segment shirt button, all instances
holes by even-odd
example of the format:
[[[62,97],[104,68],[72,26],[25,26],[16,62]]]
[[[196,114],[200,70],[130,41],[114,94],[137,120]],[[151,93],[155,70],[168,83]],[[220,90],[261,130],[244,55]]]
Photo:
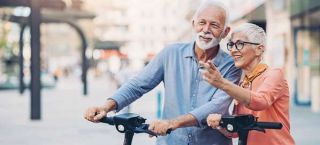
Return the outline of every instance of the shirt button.
[[[189,134],[188,137],[191,138],[193,136]]]

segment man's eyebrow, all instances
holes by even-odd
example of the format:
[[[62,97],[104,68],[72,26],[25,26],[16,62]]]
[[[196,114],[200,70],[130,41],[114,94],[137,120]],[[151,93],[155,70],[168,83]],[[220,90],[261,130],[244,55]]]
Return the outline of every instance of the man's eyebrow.
[[[207,21],[205,19],[201,18],[199,19],[197,20],[199,21]]]
[[[210,23],[221,24],[219,22],[215,21],[210,21]]]

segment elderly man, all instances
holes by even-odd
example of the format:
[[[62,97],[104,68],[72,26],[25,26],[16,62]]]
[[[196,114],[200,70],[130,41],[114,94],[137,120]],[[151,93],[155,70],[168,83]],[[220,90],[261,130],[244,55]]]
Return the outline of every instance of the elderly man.
[[[231,144],[231,140],[225,137],[218,131],[202,125],[202,122],[206,122],[206,117],[211,113],[219,113],[223,114],[227,113],[228,107],[231,102],[231,98],[224,92],[212,86],[208,83],[201,79],[200,66],[199,61],[205,62],[209,61],[216,65],[223,77],[234,83],[238,82],[241,75],[241,71],[235,67],[232,58],[219,47],[220,40],[226,37],[231,29],[227,26],[228,18],[228,14],[224,6],[217,1],[207,0],[201,4],[196,12],[192,21],[192,25],[196,33],[195,41],[188,43],[180,43],[171,45],[164,49],[143,69],[141,73],[125,84],[100,107],[93,107],[88,109],[85,114],[85,118],[90,121],[96,122],[110,111],[114,110],[118,111],[131,103],[156,86],[163,81],[165,89],[165,95],[163,113],[163,120],[157,120],[150,123],[149,130],[153,131],[162,136],[157,138],[157,145],[227,145]],[[167,129],[172,129],[171,134],[166,135]]]

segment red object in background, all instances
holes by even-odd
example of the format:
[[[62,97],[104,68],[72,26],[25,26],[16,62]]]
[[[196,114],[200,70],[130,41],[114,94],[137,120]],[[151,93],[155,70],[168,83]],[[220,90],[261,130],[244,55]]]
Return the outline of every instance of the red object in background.
[[[153,52],[149,52],[147,55],[147,59],[150,60],[154,58],[155,57],[155,53]]]
[[[107,59],[113,56],[116,56],[123,59],[124,58],[128,58],[127,54],[124,54],[117,50],[101,50],[101,54],[100,59]]]

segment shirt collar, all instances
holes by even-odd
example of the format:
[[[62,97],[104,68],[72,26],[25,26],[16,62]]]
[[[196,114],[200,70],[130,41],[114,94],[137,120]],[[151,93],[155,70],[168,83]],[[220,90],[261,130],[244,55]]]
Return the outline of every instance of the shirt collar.
[[[194,48],[195,44],[195,41],[193,41],[187,45],[188,49],[185,50],[183,56],[186,58],[191,58],[196,59],[194,50],[195,46]],[[225,56],[225,53],[220,47],[219,45],[219,49],[217,55],[213,58],[211,62],[217,66],[219,66],[220,62],[221,63]]]
[[[190,42],[187,46],[188,49],[185,49],[184,53],[183,54],[184,57],[187,58],[195,58],[194,50],[195,42],[196,41],[191,41],[193,42]]]
[[[225,56],[226,53],[222,50],[220,46],[219,45],[219,49],[217,55],[213,58],[211,62],[214,64],[216,65],[214,66],[219,66],[223,60],[224,60]]]

